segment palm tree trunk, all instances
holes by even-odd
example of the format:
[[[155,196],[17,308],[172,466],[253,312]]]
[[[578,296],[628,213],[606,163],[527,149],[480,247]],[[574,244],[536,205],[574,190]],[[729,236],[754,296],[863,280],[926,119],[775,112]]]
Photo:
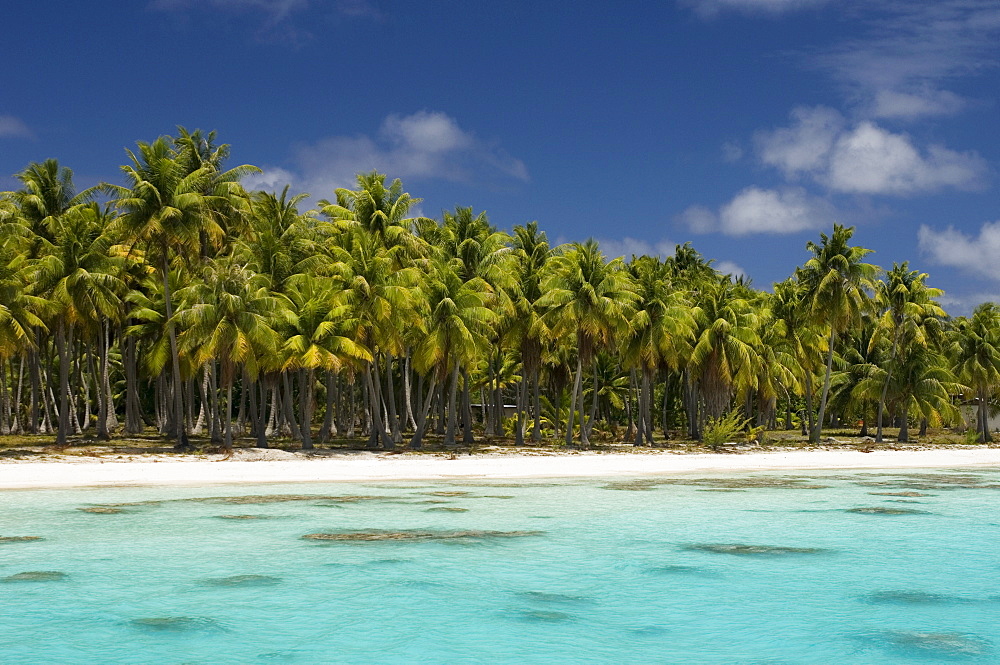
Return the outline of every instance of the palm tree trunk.
[[[393,357],[391,353],[387,353],[385,367],[386,401],[389,413],[389,427],[392,439],[395,444],[401,443],[402,439],[402,435],[398,416],[393,377],[393,369],[392,365]]]
[[[130,335],[122,335],[125,347],[125,357],[124,361],[125,367],[126,391],[126,432],[130,434],[137,434],[142,432],[144,426],[139,398],[136,350],[136,342],[134,337]]]
[[[258,380],[251,386],[251,390],[259,391],[259,401],[256,412],[257,421],[256,428],[256,446],[259,448],[268,448],[267,433],[268,426],[267,417],[267,382],[265,378],[258,376]]]
[[[191,431],[192,436],[199,436],[202,434],[205,422],[208,417],[208,396],[209,380],[207,365],[202,367],[202,378],[199,383],[201,400],[200,401],[199,414]]]
[[[900,332],[900,328],[897,324],[893,337],[893,341],[888,369],[881,392],[878,406],[877,419],[877,430],[875,438],[876,442],[882,442],[883,438],[883,418],[885,402],[895,360],[898,346],[898,340]]]
[[[288,372],[282,372],[281,376],[284,389],[284,393],[282,397],[282,412],[291,430],[292,437],[301,441],[303,436],[295,417],[293,403],[294,392],[293,391],[290,377]]]
[[[366,374],[366,379],[368,387],[371,423],[371,429],[369,443],[369,448],[376,448],[380,439],[385,450],[394,450],[395,443],[385,430],[385,426],[382,420],[382,398],[380,388],[380,378],[378,374],[377,361],[368,362],[368,370]]]
[[[181,450],[189,449],[189,444],[185,430],[181,384],[181,378],[180,363],[176,332],[174,327],[169,278],[169,269],[166,245],[161,248],[162,253],[161,274],[164,292],[165,312],[165,323],[167,330],[171,355],[172,379],[174,386],[174,418],[176,442],[175,448]]]
[[[463,367],[461,373],[463,381],[462,401],[463,421],[463,443],[471,444],[475,443],[473,431],[473,420],[471,408],[471,388],[468,373]]]
[[[522,376],[518,384],[516,404],[515,446],[524,446],[524,411],[527,394],[527,382],[522,371]]]
[[[805,377],[806,391],[806,413],[803,422],[803,426],[807,428],[807,432],[810,436],[814,428],[813,393],[812,376],[812,371],[807,369]]]
[[[818,415],[813,428],[810,433],[810,443],[818,443],[820,439],[827,406],[832,370],[833,359],[836,336],[835,328],[831,327],[825,374]]]
[[[232,414],[233,382],[232,371],[223,373],[230,376],[225,376],[226,390],[226,412],[224,428],[224,449],[227,453],[231,453],[233,449],[232,422]]]
[[[416,428],[416,422],[414,414],[413,403],[414,397],[412,393],[412,363],[409,349],[407,349],[404,360],[403,375],[404,402],[405,406],[405,415],[408,426],[415,430]],[[420,397],[417,394],[416,398],[418,406]]]
[[[908,429],[908,409],[904,406],[901,411],[901,418],[899,434],[898,433],[897,442],[904,443],[909,442]]]
[[[596,359],[592,362],[593,384],[593,390],[591,407],[585,430],[582,433],[582,443],[589,446],[590,440],[590,436],[597,414],[597,409],[599,397],[599,378],[597,370],[597,364]],[[583,399],[581,394],[581,408],[583,404]]]
[[[576,374],[571,395],[571,400],[567,419],[566,444],[571,445],[573,441],[573,432],[574,420],[577,402],[577,396],[582,387],[582,357],[578,354]]]
[[[540,367],[536,365],[533,380],[533,412],[534,420],[532,434],[532,441],[538,444],[541,440],[541,418],[540,395]]]
[[[335,413],[337,404],[337,389],[338,377],[331,371],[325,371],[326,400],[326,405],[320,439],[320,443],[327,443],[332,435],[336,433]]]
[[[988,408],[987,395],[986,391],[980,391],[979,402],[979,417],[981,428],[980,443],[988,443],[993,441],[989,430],[988,421]]]
[[[56,445],[61,446],[67,445],[69,426],[69,383],[70,361],[67,346],[65,324],[61,319],[56,326],[55,340],[59,359],[59,415]]]
[[[457,416],[456,407],[459,371],[458,363],[456,362],[452,371],[451,382],[449,389],[449,393],[447,413],[447,424],[444,441],[444,446],[454,446],[456,442]]]
[[[432,375],[431,383],[419,412],[414,433],[409,443],[410,450],[417,450],[421,449],[427,421],[434,395],[437,382],[437,375],[435,371]]]
[[[300,371],[300,394],[302,401],[301,409],[302,419],[302,447],[305,451],[313,449],[312,435],[311,432],[313,387],[315,382],[314,369]]]
[[[651,447],[654,443],[653,436],[654,427],[653,429],[652,407],[654,394],[655,380],[653,369],[644,369],[643,379],[646,396],[644,403],[644,416],[645,422],[643,430],[646,441]]]

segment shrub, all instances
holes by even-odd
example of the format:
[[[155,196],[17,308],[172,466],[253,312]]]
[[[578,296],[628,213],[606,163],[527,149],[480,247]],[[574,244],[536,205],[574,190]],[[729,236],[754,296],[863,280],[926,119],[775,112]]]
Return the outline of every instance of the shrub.
[[[742,418],[738,410],[734,410],[716,419],[708,419],[704,428],[702,441],[707,446],[713,449],[718,449],[723,443],[747,440],[747,428],[750,422],[750,418]]]

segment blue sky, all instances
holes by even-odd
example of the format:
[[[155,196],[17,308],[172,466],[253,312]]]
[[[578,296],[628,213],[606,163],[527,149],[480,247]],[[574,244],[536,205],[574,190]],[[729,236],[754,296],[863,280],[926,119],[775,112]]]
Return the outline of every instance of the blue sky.
[[[785,277],[807,258],[804,246],[837,221],[856,226],[856,242],[876,250],[872,260],[884,266],[907,259],[945,290],[948,311],[964,314],[981,300],[1000,299],[1000,1],[991,0],[662,0],[658,2],[405,2],[393,0],[123,0],[103,2],[4,3],[3,82],[0,92],[0,189],[16,186],[11,176],[31,162],[55,157],[75,171],[79,185],[118,180],[125,147],[175,131],[175,125],[214,130],[233,147],[233,162],[256,164],[265,170],[251,185],[278,189],[286,183],[322,198],[372,167],[400,178],[428,217],[462,204],[485,210],[501,229],[536,219],[555,241],[599,239],[609,253],[667,253],[686,240],[725,269],[747,273],[761,288]]]

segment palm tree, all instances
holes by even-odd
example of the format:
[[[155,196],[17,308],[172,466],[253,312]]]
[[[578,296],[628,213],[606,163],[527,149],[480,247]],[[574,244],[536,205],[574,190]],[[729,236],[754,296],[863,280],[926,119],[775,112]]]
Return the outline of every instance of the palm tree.
[[[509,333],[514,343],[518,346],[522,368],[522,385],[519,391],[517,422],[515,433],[516,444],[522,445],[524,436],[523,415],[526,398],[526,387],[529,379],[533,389],[532,408],[534,419],[531,439],[536,443],[541,440],[540,385],[540,375],[543,346],[551,335],[538,303],[542,296],[542,280],[552,252],[545,233],[539,231],[537,222],[533,221],[524,226],[515,226],[512,244],[515,251],[515,286],[512,290],[512,324]]]
[[[670,267],[655,256],[634,258],[629,267],[637,292],[637,299],[632,320],[632,334],[624,346],[624,353],[627,364],[640,369],[641,377],[636,421],[635,446],[641,446],[644,439],[652,444],[652,381],[654,372],[665,366],[675,369],[679,367],[681,357],[690,353],[694,336],[696,309],[692,308],[684,293],[672,284]]]
[[[271,294],[261,279],[237,264],[226,262],[209,264],[204,283],[195,283],[177,294],[183,300],[190,300],[195,303],[179,312],[179,319],[185,330],[179,337],[180,348],[191,355],[195,365],[219,361],[222,386],[226,394],[226,416],[224,420],[224,448],[231,452],[233,443],[232,426],[233,386],[240,370],[251,380],[256,379],[262,359],[276,355],[278,347],[278,339],[272,326],[283,313],[280,302]]]
[[[829,393],[834,353],[838,334],[859,322],[864,312],[870,309],[869,291],[873,290],[878,268],[861,260],[873,250],[848,244],[855,229],[835,224],[832,235],[821,234],[821,242],[817,244],[810,241],[806,248],[814,254],[799,271],[798,278],[806,288],[808,306],[812,319],[827,330],[827,360],[817,420],[810,434],[810,442],[818,442],[825,415]]]
[[[436,384],[448,381],[449,394],[448,405],[448,421],[444,445],[454,445],[457,423],[456,400],[460,368],[473,361],[486,345],[489,327],[497,321],[497,314],[487,306],[491,296],[488,285],[479,277],[464,281],[449,263],[438,260],[433,262],[421,288],[424,295],[424,327],[413,349],[414,367],[423,375],[430,374],[432,380],[418,417],[416,431],[410,443],[410,448],[417,449],[421,447],[427,416]]]
[[[418,282],[420,274],[414,267],[398,269],[392,253],[383,247],[377,235],[355,225],[347,228],[332,238],[328,247],[334,264],[335,279],[341,290],[337,301],[347,306],[345,316],[356,323],[356,328],[351,334],[355,342],[370,351],[373,359],[366,363],[364,378],[366,384],[372,425],[369,446],[376,447],[380,439],[387,450],[395,447],[395,438],[386,433],[382,417],[382,394],[379,363],[376,355],[399,355],[403,345],[405,330],[420,324],[416,313],[417,297],[414,287]]]
[[[551,269],[542,286],[544,294],[539,301],[539,306],[545,308],[555,334],[573,337],[576,341],[577,361],[566,434],[567,443],[572,443],[574,414],[579,407],[581,423],[581,443],[589,446],[588,423],[584,419],[582,396],[582,375],[584,365],[592,366],[597,350],[613,347],[618,335],[626,336],[632,333],[629,322],[637,299],[635,288],[622,260],[618,257],[607,264],[596,240],[588,240],[585,244],[574,243],[550,261]],[[594,385],[595,395],[599,387]]]
[[[904,362],[911,353],[927,349],[930,339],[939,335],[941,331],[941,320],[947,315],[934,299],[943,295],[943,291],[926,285],[927,274],[909,269],[908,262],[894,265],[886,276],[886,281],[880,282],[876,294],[876,300],[883,312],[879,322],[877,337],[884,336],[891,339],[891,351],[878,408],[876,441],[882,441],[883,416],[886,398],[893,371],[893,364],[900,360]]]
[[[65,445],[69,434],[70,416],[70,397],[69,378],[75,332],[95,333],[97,328],[104,334],[103,322],[117,317],[123,306],[124,284],[117,276],[120,262],[111,256],[109,237],[103,233],[106,217],[95,203],[74,207],[52,222],[51,227],[54,242],[50,244],[43,239],[44,254],[39,261],[33,287],[37,294],[43,294],[50,303],[49,311],[55,332],[55,341],[59,358],[59,415],[57,445]],[[107,439],[106,422],[100,425],[100,436]],[[106,418],[108,408],[104,405],[101,416]]]
[[[283,371],[303,371],[303,389],[300,393],[302,418],[303,449],[312,449],[311,431],[313,391],[316,371],[337,372],[347,363],[370,362],[373,358],[370,351],[350,337],[350,331],[357,329],[357,322],[346,319],[350,309],[347,305],[337,303],[336,293],[330,280],[319,279],[307,274],[297,274],[289,279],[287,295],[290,307],[287,332],[282,348],[284,358]]]
[[[191,145],[176,149],[169,137],[161,137],[151,143],[138,142],[138,154],[126,149],[132,164],[121,166],[129,187],[104,186],[105,190],[117,197],[116,205],[123,213],[113,226],[114,231],[131,249],[142,249],[150,262],[157,267],[163,288],[167,333],[170,347],[173,385],[175,434],[178,448],[186,448],[188,444],[184,421],[180,360],[173,314],[173,305],[169,281],[172,260],[177,257],[183,262],[202,255],[207,245],[220,245],[224,236],[224,229],[215,211],[225,208],[238,191],[230,179],[239,175],[230,173],[221,180],[216,164],[194,159]]]
[[[958,378],[971,389],[978,403],[977,428],[981,444],[993,441],[988,426],[989,402],[1000,386],[1000,309],[997,304],[987,302],[977,307],[970,318],[955,319],[950,336],[949,352]]]
[[[696,301],[700,311],[697,316],[698,327],[695,344],[689,360],[692,373],[696,378],[705,408],[705,415],[712,419],[719,419],[730,406],[735,395],[757,387],[757,349],[759,345],[760,313],[755,306],[750,289],[733,283],[729,275],[719,275],[712,281],[705,281]]]

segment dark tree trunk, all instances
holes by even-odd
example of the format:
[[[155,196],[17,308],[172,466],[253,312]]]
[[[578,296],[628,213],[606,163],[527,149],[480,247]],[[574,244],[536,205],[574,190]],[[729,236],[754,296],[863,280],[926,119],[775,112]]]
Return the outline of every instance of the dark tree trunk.
[[[447,426],[444,435],[444,446],[454,446],[456,442],[457,418],[456,406],[458,389],[459,369],[457,361],[451,374],[451,382],[448,388],[449,394],[447,408]]]
[[[425,397],[424,402],[417,415],[416,426],[412,437],[409,443],[409,448],[413,450],[421,450],[428,416],[430,410],[434,395],[437,382],[436,372],[432,377],[430,385]],[[422,380],[422,376],[418,380],[418,387]]]
[[[67,346],[65,323],[59,320],[56,327],[55,339],[59,361],[59,412],[56,445],[61,446],[67,445],[70,424],[69,409],[69,384],[70,362],[69,352]]]
[[[167,247],[161,247],[162,253],[161,275],[163,283],[166,319],[165,323],[167,330],[171,355],[171,361],[174,401],[174,421],[176,442],[175,447],[180,450],[186,450],[190,447],[185,429],[179,353],[176,334],[172,319],[173,311],[169,281],[169,270],[167,252]]]

